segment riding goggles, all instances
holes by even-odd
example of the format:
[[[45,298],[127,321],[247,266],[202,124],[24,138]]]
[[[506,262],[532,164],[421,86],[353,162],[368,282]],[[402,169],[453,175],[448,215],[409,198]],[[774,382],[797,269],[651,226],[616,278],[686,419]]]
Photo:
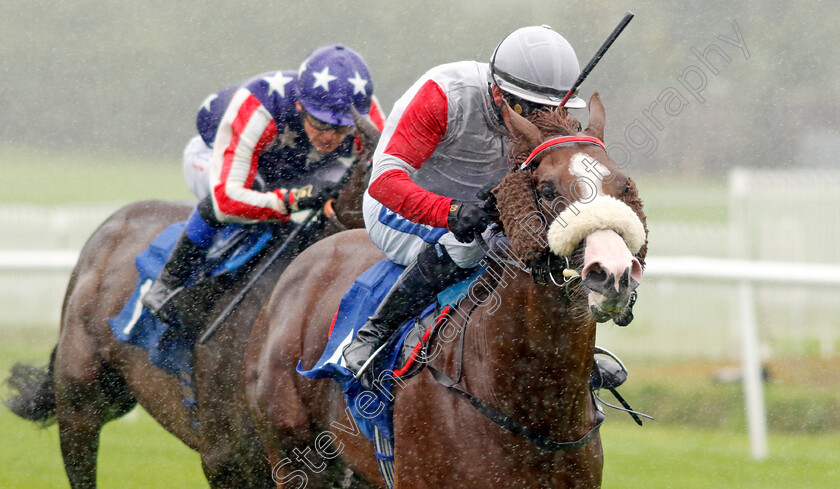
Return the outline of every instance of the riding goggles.
[[[315,129],[315,130],[323,132],[330,131],[342,135],[346,135],[354,132],[356,128],[355,125],[349,126],[345,126],[330,124],[322,121],[316,118],[305,111],[303,111],[304,117],[307,123]]]

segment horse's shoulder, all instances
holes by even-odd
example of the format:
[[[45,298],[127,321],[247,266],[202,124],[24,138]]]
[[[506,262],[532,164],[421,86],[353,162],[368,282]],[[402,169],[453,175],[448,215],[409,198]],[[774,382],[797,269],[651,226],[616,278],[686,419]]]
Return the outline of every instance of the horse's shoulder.
[[[273,294],[273,299],[296,300],[284,296],[284,291],[293,290],[302,290],[323,291],[330,288],[330,294],[337,290],[341,291],[335,299],[337,307],[337,301],[353,280],[365,270],[385,256],[370,240],[365,230],[357,229],[335,234],[321,240],[309,247],[297,257],[293,261],[285,270],[276,285]]]
[[[381,255],[381,251],[370,241],[367,231],[363,229],[353,229],[334,234],[319,241],[308,248],[301,254],[301,258],[308,260],[320,258],[330,260],[334,259],[345,260],[350,257],[372,255],[374,254]]]

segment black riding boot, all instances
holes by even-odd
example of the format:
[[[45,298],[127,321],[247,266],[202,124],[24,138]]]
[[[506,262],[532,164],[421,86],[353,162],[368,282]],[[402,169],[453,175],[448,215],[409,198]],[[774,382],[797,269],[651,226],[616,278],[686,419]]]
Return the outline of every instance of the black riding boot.
[[[149,312],[163,321],[171,324],[176,317],[177,312],[170,302],[173,297],[182,290],[191,273],[204,261],[207,249],[199,247],[183,232],[177,242],[168,260],[158,277],[147,292],[142,296],[141,301],[143,305]]]
[[[359,379],[372,363],[377,351],[405,321],[415,316],[432,303],[437,294],[452,285],[468,277],[475,269],[464,269],[457,266],[442,246],[429,246],[420,253],[415,261],[405,269],[376,311],[359,331],[353,341],[344,348],[343,355],[347,368]],[[436,247],[442,251],[439,257]]]

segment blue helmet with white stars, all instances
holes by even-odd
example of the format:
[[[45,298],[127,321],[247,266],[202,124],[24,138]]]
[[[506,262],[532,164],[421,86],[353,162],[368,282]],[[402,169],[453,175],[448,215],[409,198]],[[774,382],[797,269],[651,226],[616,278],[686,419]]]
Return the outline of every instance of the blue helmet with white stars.
[[[324,122],[335,125],[350,126],[354,124],[350,109],[352,105],[362,114],[369,114],[373,86],[366,63],[354,50],[339,44],[318,48],[308,56],[301,65],[298,74],[296,89],[299,101],[308,114]]]

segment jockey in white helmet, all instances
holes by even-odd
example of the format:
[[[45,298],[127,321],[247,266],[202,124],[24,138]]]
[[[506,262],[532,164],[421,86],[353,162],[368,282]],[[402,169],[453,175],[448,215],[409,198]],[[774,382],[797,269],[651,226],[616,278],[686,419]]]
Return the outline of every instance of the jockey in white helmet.
[[[562,36],[545,25],[518,29],[503,39],[487,63],[468,61],[446,64],[430,69],[397,101],[387,121],[374,156],[371,183],[364,197],[364,218],[371,240],[393,261],[407,267],[377,310],[343,352],[345,364],[359,379],[377,350],[400,325],[430,304],[439,292],[470,275],[485,255],[474,239],[481,233],[489,240],[490,217],[479,205],[478,191],[489,184],[496,185],[509,170],[504,151],[511,134],[501,116],[504,102],[521,114],[558,105],[581,71],[572,46]],[[572,96],[565,107],[584,108],[584,100]]]

